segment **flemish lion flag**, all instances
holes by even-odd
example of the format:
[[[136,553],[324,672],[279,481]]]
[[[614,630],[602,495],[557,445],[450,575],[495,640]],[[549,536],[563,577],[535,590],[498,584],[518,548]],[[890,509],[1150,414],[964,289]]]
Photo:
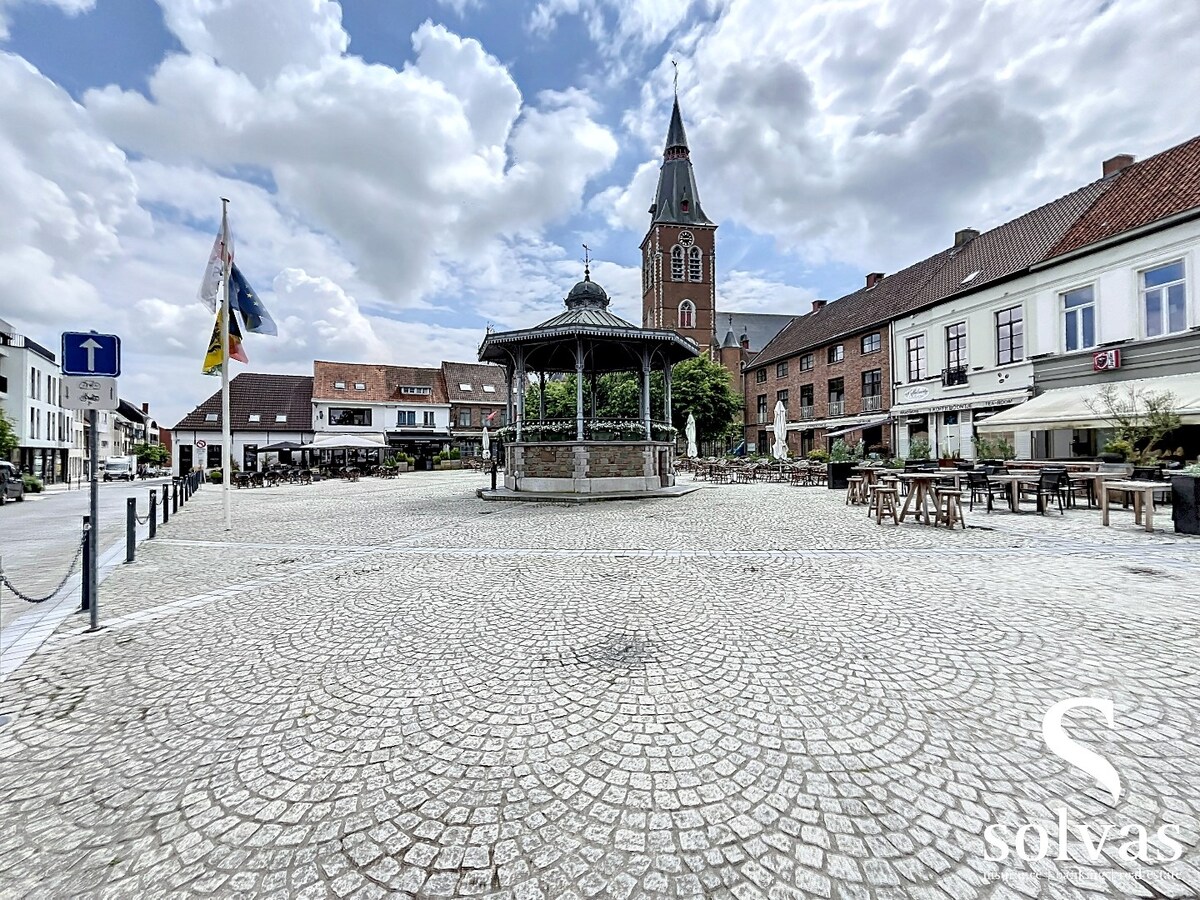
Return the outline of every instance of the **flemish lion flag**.
[[[202,370],[205,375],[220,375],[221,367],[224,357],[221,350],[221,318],[222,312],[218,312]],[[242,347],[242,338],[237,315],[231,315],[229,331],[229,358],[248,364],[248,359]]]

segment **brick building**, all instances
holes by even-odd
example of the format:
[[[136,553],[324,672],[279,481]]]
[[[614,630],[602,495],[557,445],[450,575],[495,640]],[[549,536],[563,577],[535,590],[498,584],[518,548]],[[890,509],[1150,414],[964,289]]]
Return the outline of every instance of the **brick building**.
[[[450,420],[454,443],[464,456],[482,456],[482,433],[485,426],[493,432],[507,423],[505,395],[507,385],[505,372],[501,367],[490,364],[442,361],[441,366],[448,401],[451,405]]]

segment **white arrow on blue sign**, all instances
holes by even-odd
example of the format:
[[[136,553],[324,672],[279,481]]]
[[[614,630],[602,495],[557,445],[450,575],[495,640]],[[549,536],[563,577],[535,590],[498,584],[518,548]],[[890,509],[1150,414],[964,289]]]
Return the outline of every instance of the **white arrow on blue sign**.
[[[64,332],[62,336],[62,359],[61,366],[63,374],[69,376],[83,376],[116,377],[120,375],[120,338],[115,335],[90,332]]]

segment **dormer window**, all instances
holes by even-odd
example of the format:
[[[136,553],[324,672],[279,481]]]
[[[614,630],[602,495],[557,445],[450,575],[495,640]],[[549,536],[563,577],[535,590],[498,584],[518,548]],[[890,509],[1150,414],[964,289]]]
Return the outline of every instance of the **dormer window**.
[[[248,414],[248,423],[257,423],[261,422],[261,414]]]
[[[333,385],[335,390],[346,390],[346,381],[335,381]]]
[[[366,391],[366,383],[354,383],[354,390],[359,391]]]

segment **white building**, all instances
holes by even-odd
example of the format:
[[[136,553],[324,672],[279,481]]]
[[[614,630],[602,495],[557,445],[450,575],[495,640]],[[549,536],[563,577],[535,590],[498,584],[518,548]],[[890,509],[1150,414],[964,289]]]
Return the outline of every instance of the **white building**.
[[[1200,261],[1200,138],[1136,164],[1124,155],[1105,162],[1104,178],[988,233],[960,232],[949,260],[937,274],[932,294],[945,299],[892,321],[892,363],[896,400],[892,407],[897,452],[904,457],[912,440],[927,436],[936,455],[975,456],[974,437],[1003,438],[1012,443],[1018,457],[1054,458],[1097,455],[1112,424],[1097,412],[1100,390],[1105,383],[1125,381],[1158,391],[1170,388],[1185,424],[1200,424],[1200,310],[1194,287]],[[1179,436],[1190,457],[1200,452],[1188,428]],[[1004,278],[990,278],[989,267],[1007,270]]]
[[[315,436],[312,426],[312,376],[239,373],[230,382],[230,411],[233,460],[238,469],[245,471],[257,469],[263,461],[257,451],[261,447],[286,441],[298,444],[310,444]],[[221,417],[221,394],[220,389],[180,420],[172,431],[172,472],[179,475],[197,468],[208,470],[221,467],[222,430]],[[281,455],[282,461],[290,461],[287,452]]]
[[[0,320],[0,407],[11,421],[18,440],[18,448],[12,461],[22,470],[50,482],[61,481],[70,476],[70,449],[73,443],[73,413],[61,407],[61,376],[56,355],[44,346],[14,331],[8,323]]]

